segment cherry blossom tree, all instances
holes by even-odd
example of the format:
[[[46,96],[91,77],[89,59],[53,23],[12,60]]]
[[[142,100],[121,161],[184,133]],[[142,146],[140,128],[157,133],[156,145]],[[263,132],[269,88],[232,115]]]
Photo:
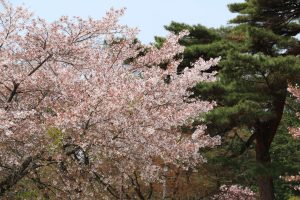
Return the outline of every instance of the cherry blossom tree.
[[[159,184],[162,180],[163,167],[170,166],[183,169],[191,169],[206,161],[198,150],[202,148],[211,148],[220,144],[220,137],[205,135],[205,125],[198,126],[189,134],[182,134],[182,126],[188,127],[193,125],[194,120],[201,120],[200,114],[213,109],[214,103],[191,98],[190,88],[200,81],[214,81],[214,73],[204,73],[206,69],[217,64],[219,59],[204,60],[200,59],[194,64],[192,69],[185,69],[182,74],[177,74],[176,70],[181,60],[174,57],[183,53],[183,47],[178,44],[178,39],[189,33],[183,32],[177,36],[170,34],[162,48],[158,49],[153,46],[144,46],[136,42],[137,30],[118,23],[119,17],[123,15],[124,10],[110,10],[102,20],[64,17],[49,24],[43,19],[34,17],[25,7],[14,7],[8,2],[1,0],[0,27],[0,171],[0,197],[9,198],[17,191],[30,186],[39,190],[44,197],[53,196],[72,199],[103,199],[107,198],[126,199],[134,198],[150,199],[153,193],[153,184]],[[163,70],[158,66],[162,63],[168,63],[167,69]],[[102,196],[105,190],[108,196]]]

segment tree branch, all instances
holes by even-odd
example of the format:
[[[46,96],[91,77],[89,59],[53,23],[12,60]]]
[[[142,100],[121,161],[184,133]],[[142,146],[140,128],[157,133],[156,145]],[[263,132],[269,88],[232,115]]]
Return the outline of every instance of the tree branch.
[[[11,102],[14,97],[17,93],[17,90],[20,84],[20,83],[13,82],[13,90],[12,90],[10,95],[7,101],[9,104]]]
[[[231,155],[230,157],[232,158],[237,157],[241,155],[251,146],[253,142],[256,138],[256,134],[257,136],[256,132],[252,134],[244,144],[241,149],[239,153]]]
[[[28,75],[29,76],[30,76],[34,73],[47,61],[54,55],[50,54],[46,57],[46,58],[33,69]]]
[[[0,197],[2,197],[5,193],[7,191],[15,185],[25,176],[33,169],[37,168],[37,166],[34,166],[32,163],[37,160],[41,157],[41,154],[38,154],[34,156],[30,156],[25,159],[21,165],[17,170],[13,172],[8,176],[1,182],[0,183]]]

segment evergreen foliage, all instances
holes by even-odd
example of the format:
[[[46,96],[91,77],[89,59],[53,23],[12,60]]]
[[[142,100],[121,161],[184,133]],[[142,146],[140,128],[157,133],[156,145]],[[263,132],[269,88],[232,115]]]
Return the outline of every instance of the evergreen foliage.
[[[290,1],[276,0],[272,1],[264,0],[247,0],[242,3],[229,4],[230,11],[238,13],[238,16],[229,22],[238,24],[230,27],[224,27],[217,29],[207,28],[200,25],[191,26],[181,23],[173,22],[165,28],[171,32],[177,33],[184,29],[188,29],[191,34],[180,41],[186,48],[183,58],[185,66],[200,56],[205,59],[222,56],[220,64],[213,69],[218,71],[218,81],[213,83],[200,83],[194,89],[200,98],[217,101],[218,107],[205,116],[209,132],[214,135],[234,132],[238,135],[243,135],[239,143],[239,150],[231,151],[230,160],[241,168],[235,172],[241,174],[243,169],[247,169],[245,174],[254,169],[261,199],[274,199],[273,176],[277,179],[276,188],[278,188],[278,176],[293,165],[299,170],[294,161],[299,163],[299,159],[282,161],[286,154],[292,155],[296,150],[299,156],[296,145],[287,134],[288,120],[296,113],[286,108],[289,96],[287,90],[288,84],[295,84],[300,82],[300,60],[299,56],[300,42],[295,36],[300,32],[299,18],[300,14],[300,2],[296,0]],[[256,163],[252,165],[254,155],[245,155],[245,151],[253,144],[256,157]],[[276,195],[282,199],[282,187]],[[163,38],[157,38],[158,45],[163,42]],[[237,157],[240,161],[233,161]]]

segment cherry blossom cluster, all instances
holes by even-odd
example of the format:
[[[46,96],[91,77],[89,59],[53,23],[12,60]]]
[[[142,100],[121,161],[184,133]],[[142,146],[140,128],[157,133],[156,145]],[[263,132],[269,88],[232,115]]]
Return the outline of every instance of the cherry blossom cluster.
[[[220,193],[214,196],[213,199],[218,200],[256,200],[257,198],[256,194],[248,188],[237,185],[225,186],[227,185],[222,185],[220,188]]]
[[[289,92],[291,92],[297,99],[298,100],[300,101],[300,89],[298,88],[293,87],[289,87]],[[295,138],[299,138],[300,136],[300,127],[296,128],[290,128],[289,130],[293,137]],[[299,112],[298,114],[299,118],[300,118]]]
[[[177,75],[177,68],[181,60],[173,58],[183,52],[183,47],[178,44],[178,40],[189,33],[183,32],[178,35],[170,35],[160,50],[153,46],[144,46],[136,41],[138,30],[118,23],[119,17],[123,15],[124,10],[110,10],[103,19],[99,20],[63,16],[59,20],[49,23],[40,18],[34,18],[32,14],[23,7],[14,7],[7,2],[2,0],[0,18],[0,171],[0,196],[12,189],[22,178],[27,177],[44,183],[44,187],[57,191],[58,196],[63,193],[71,197],[71,192],[74,192],[74,199],[91,199],[99,190],[96,185],[91,186],[93,180],[101,185],[114,196],[125,194],[124,190],[132,184],[137,188],[139,180],[149,183],[161,181],[162,167],[170,165],[183,169],[195,168],[199,164],[206,161],[199,151],[202,148],[212,148],[221,143],[220,137],[205,135],[205,125],[196,126],[190,133],[182,133],[182,127],[192,127],[195,120],[201,121],[201,114],[213,109],[214,103],[191,98],[191,88],[199,81],[214,81],[214,73],[204,73],[206,69],[217,64],[219,59],[204,60],[200,59],[194,64],[192,69],[186,68],[183,73]],[[167,69],[163,70],[159,65],[167,62]],[[48,175],[43,174],[41,168],[48,168]],[[170,80],[166,81],[167,76]]]
[[[285,181],[291,183],[299,183],[300,181],[300,171],[298,175],[284,176],[280,177]],[[294,190],[300,191],[300,185],[296,185],[292,187],[294,188]]]

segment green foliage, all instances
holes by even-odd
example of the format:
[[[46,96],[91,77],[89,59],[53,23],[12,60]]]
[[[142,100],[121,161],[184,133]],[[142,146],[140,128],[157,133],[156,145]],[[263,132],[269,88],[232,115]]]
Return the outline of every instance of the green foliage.
[[[300,103],[296,102],[291,98],[287,98],[287,106],[285,110],[283,118],[281,122],[281,125],[278,130],[278,133],[275,138],[270,152],[273,160],[273,163],[276,167],[275,176],[275,180],[274,182],[278,200],[279,199],[290,199],[295,194],[295,190],[291,189],[291,184],[284,181],[278,176],[291,175],[296,175],[300,170],[300,154],[299,141],[292,138],[290,133],[286,130],[290,127],[296,127],[300,126],[300,120],[296,116],[294,110],[300,110]]]
[[[34,190],[21,190],[23,191],[19,191],[16,195],[16,200],[31,200],[38,199],[39,194],[38,191]]]
[[[300,200],[300,197],[298,196],[293,196],[288,199],[289,200]]]
[[[49,145],[49,150],[53,152],[54,151],[58,150],[58,149],[62,148],[63,144],[64,135],[62,131],[59,129],[55,127],[49,127],[47,130],[47,135],[49,138],[51,142]]]
[[[254,26],[261,27],[266,27],[270,29],[275,33],[281,35],[294,36],[298,34],[300,30],[300,24],[296,21],[299,20],[300,6],[300,2],[297,0],[247,0],[242,3],[235,3],[228,6],[231,12],[239,13],[239,15],[230,21],[231,23],[244,24],[250,24]]]

